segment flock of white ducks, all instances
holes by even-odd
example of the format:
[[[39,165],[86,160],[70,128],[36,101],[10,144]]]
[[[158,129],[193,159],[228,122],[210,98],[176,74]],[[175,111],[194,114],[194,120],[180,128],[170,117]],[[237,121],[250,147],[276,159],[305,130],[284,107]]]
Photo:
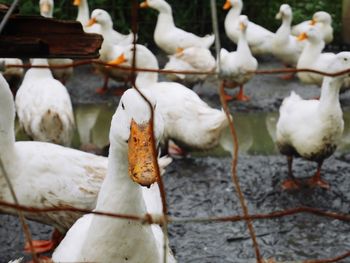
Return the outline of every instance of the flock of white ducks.
[[[147,213],[162,214],[161,202],[152,160],[155,154],[150,154],[148,140],[145,144],[147,149],[136,149],[137,142],[150,137],[149,133],[140,139],[132,132],[149,132],[150,108],[136,90],[130,89],[125,92],[113,117],[110,130],[110,149],[108,159],[59,145],[69,146],[75,126],[71,101],[64,85],[55,79],[50,69],[32,68],[27,71],[14,103],[12,94],[5,79],[0,75],[0,148],[0,157],[15,189],[22,205],[42,207],[69,206],[123,214],[143,215]],[[209,50],[215,40],[213,34],[201,37],[176,27],[170,6],[165,0],[146,0],[139,6],[153,8],[159,12],[153,40],[170,58],[164,69],[214,72],[219,68],[226,87],[241,87],[236,99],[247,100],[243,92],[243,85],[253,77],[259,64],[253,55],[272,54],[288,65],[331,72],[347,69],[350,65],[350,53],[344,52],[338,54],[322,53],[323,47],[333,39],[330,15],[325,12],[316,12],[311,21],[306,21],[292,28],[292,9],[287,3],[281,6],[277,18],[282,20],[281,27],[274,33],[248,20],[247,16],[241,15],[243,4],[242,0],[226,0],[223,9],[229,10],[224,25],[227,36],[238,46],[236,51],[221,49],[219,66]],[[37,214],[26,214],[27,218],[52,225],[61,236],[66,235],[53,254],[53,261],[161,262],[163,258],[163,235],[159,226],[124,220],[119,220],[88,214],[79,219],[79,214],[68,212],[53,212]],[[288,155],[289,178],[281,185],[286,189],[298,189],[301,184],[292,174],[292,160],[295,155],[318,163],[318,171],[308,182],[310,186],[330,187],[328,183],[321,178],[320,171],[323,161],[334,152],[344,126],[339,100],[339,91],[349,79],[348,75],[331,78],[309,73],[299,73],[298,77],[304,82],[322,85],[320,100],[304,100],[293,92],[281,105],[276,140],[282,154]],[[170,81],[159,82],[157,72],[139,71],[137,75],[135,84],[149,100],[154,111],[154,134],[156,141],[167,147],[170,139],[185,148],[207,150],[219,144],[222,133],[228,127],[228,121],[223,111],[209,106],[196,93],[185,86],[174,81],[179,80],[188,85],[204,80],[207,76],[177,74],[169,74]],[[81,22],[85,31],[99,33],[104,39],[100,53],[100,60],[112,66],[97,68],[106,76],[106,83],[98,93],[105,93],[109,76],[118,80],[127,80],[127,75],[112,65],[132,66],[133,55],[136,54],[136,68],[159,69],[157,58],[149,49],[142,45],[133,45],[133,34],[124,35],[114,30],[112,19],[108,13],[101,9],[95,9],[90,16],[87,0],[75,0],[73,4],[78,7],[77,20]],[[20,123],[28,135],[37,141],[16,142],[14,130],[15,105]],[[50,241],[35,241],[34,246],[39,253],[55,247],[58,243],[57,237]],[[53,17],[53,0],[40,0],[40,11],[43,16]],[[0,181],[0,199],[11,202],[12,198],[2,175]],[[135,153],[144,153],[145,159],[139,159],[139,168],[133,170],[130,156]],[[162,170],[172,161],[168,157],[161,157],[158,161]],[[32,65],[47,65],[53,60],[33,59]],[[167,262],[177,262],[166,243]],[[5,213],[16,214],[12,209],[1,209]],[[63,83],[69,78],[57,76]],[[141,168],[140,172],[127,173]]]

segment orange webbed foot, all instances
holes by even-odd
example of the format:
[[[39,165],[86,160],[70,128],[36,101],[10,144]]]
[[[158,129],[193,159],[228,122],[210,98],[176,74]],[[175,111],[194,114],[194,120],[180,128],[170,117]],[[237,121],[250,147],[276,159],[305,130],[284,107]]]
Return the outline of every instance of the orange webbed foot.
[[[315,176],[307,180],[307,184],[308,186],[313,188],[317,187],[321,187],[320,188],[328,190],[330,187],[329,183],[325,180],[321,179],[323,178],[317,177],[315,177]]]
[[[284,180],[282,184],[282,189],[285,190],[289,190],[289,191],[293,190],[297,190],[301,188],[301,186],[300,182],[295,179],[287,178],[289,179]]]

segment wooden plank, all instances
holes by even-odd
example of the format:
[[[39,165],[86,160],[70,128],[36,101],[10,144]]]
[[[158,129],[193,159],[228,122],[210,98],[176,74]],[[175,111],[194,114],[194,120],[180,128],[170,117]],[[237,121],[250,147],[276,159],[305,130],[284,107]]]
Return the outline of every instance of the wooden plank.
[[[343,40],[346,44],[350,44],[350,0],[343,0],[343,4],[342,9],[343,9],[342,22]]]
[[[32,57],[63,58],[98,58],[99,52],[103,40],[102,35],[85,33],[82,28],[82,26],[79,22],[54,19],[37,16],[30,16],[12,15],[6,25],[0,38],[0,57],[17,57],[28,58]],[[0,12],[1,19],[5,12]]]

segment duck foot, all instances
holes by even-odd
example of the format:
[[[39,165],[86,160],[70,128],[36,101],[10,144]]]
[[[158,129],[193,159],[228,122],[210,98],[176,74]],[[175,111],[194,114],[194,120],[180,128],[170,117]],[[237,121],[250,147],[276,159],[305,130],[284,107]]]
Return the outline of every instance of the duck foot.
[[[108,89],[107,87],[100,87],[102,88],[97,88],[95,92],[100,95],[103,95],[107,93]]]
[[[285,190],[297,190],[301,188],[301,185],[299,181],[295,179],[287,178],[289,179],[284,180],[282,184],[282,189]]]
[[[330,187],[329,183],[325,180],[324,180],[321,178],[317,176],[313,176],[313,177],[307,180],[307,184],[308,186],[313,188],[317,187],[321,187],[320,188],[328,190]]]
[[[52,259],[46,256],[40,256],[38,257],[39,263],[51,263],[53,262]],[[36,263],[32,260],[31,260],[26,263]]]
[[[55,229],[52,234],[51,239],[52,240],[32,240],[33,247],[35,252],[39,254],[49,252],[56,248],[60,242],[63,238],[64,237],[59,231]],[[25,243],[24,252],[27,253],[31,253],[31,249],[28,241]]]
[[[112,95],[117,96],[122,96],[127,89],[128,88],[122,87],[118,87],[120,88],[114,89],[113,88]]]
[[[236,100],[239,101],[243,101],[241,102],[247,101],[251,100],[249,99],[251,98],[245,95],[243,90],[243,86],[240,86],[240,89],[238,93],[235,97]]]
[[[286,74],[279,77],[280,79],[285,80],[290,80],[294,78],[294,73],[289,73],[291,74]]]
[[[187,155],[186,151],[172,141],[169,141],[168,146],[168,154],[173,157],[186,157]]]

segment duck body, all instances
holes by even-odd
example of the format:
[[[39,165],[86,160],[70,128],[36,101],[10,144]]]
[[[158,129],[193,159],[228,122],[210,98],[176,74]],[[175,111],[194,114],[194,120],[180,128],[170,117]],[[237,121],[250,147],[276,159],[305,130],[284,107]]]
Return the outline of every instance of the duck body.
[[[253,55],[258,55],[271,54],[272,50],[271,41],[274,35],[274,33],[250,21],[246,33],[247,41]],[[243,2],[240,0],[227,0],[225,4],[224,9],[230,9],[225,19],[224,24],[226,34],[231,41],[237,44],[239,39],[240,34],[239,23],[239,17],[241,13],[243,6]]]
[[[183,71],[204,72],[213,72],[216,67],[216,61],[209,50],[205,48],[197,47],[190,47],[179,51],[173,55],[169,55],[169,60],[164,67],[165,70]],[[209,76],[205,74],[187,74],[173,73],[169,73],[166,75],[169,80],[175,81],[179,81],[185,85],[194,85],[194,84],[204,80]]]
[[[66,236],[53,254],[52,259],[56,262],[68,261],[77,262],[134,262],[159,263],[163,261],[163,245],[157,242],[163,238],[160,227],[129,220],[112,218],[88,214],[78,220],[68,232]],[[157,184],[143,191],[143,187],[139,185],[135,179],[131,180],[128,174],[128,166],[131,167],[127,156],[133,151],[129,149],[126,139],[131,138],[130,123],[132,119],[137,125],[150,118],[148,106],[135,90],[128,90],[122,98],[112,122],[110,135],[111,149],[109,154],[108,171],[97,200],[96,210],[117,213],[144,216],[150,207],[154,207],[150,212],[161,209],[160,194],[154,199],[154,194],[159,194]],[[155,111],[155,138],[159,137],[160,133],[159,126],[159,116]],[[167,262],[172,263],[176,262],[167,245]],[[136,106],[137,114],[129,108],[136,104],[142,105],[143,107]],[[152,228],[156,228],[161,232],[154,232]],[[149,99],[149,92],[143,92]],[[154,203],[147,202],[151,200],[157,201]],[[151,99],[151,105],[156,105]]]
[[[54,79],[49,69],[39,68],[32,68],[27,71],[23,81],[16,95],[16,106],[20,124],[24,129],[27,134],[35,140],[41,141],[52,142],[64,145],[70,145],[75,126],[73,111],[69,94],[65,87],[58,81]],[[33,59],[33,65],[48,65],[47,59]]]
[[[292,27],[292,29],[291,33],[295,36],[297,36],[303,33],[303,32],[307,32],[310,28],[317,26],[319,28],[322,35],[322,38],[325,42],[327,44],[331,43],[333,40],[333,36],[332,19],[331,15],[329,13],[322,11],[317,11],[313,16],[312,20],[305,21],[298,24]]]
[[[165,127],[162,140],[165,145],[170,138],[181,145],[194,149],[206,150],[216,146],[219,142],[221,133],[228,124],[225,113],[221,110],[211,108],[208,104],[201,100],[199,96],[194,92],[181,84],[173,82],[158,82],[158,74],[153,72],[139,72],[136,79],[136,83],[137,87],[151,90],[157,102],[157,106],[164,119]],[[158,63],[156,58],[152,52],[142,45],[137,45],[136,58],[137,67],[142,68],[158,69]],[[133,46],[128,46],[123,53],[124,61],[118,61],[119,65],[131,66]]]
[[[200,37],[192,33],[183,30],[175,26],[171,7],[168,3],[163,0],[147,0],[141,4],[141,7],[150,7],[157,10],[159,12],[156,27],[154,33],[154,38],[156,45],[168,54],[175,54],[178,48],[186,48],[195,46],[196,47],[208,48],[214,43],[215,37],[214,35],[209,35],[202,37]]]
[[[282,19],[282,23],[281,25],[275,34],[272,40],[272,54],[280,60],[286,65],[296,67],[298,60],[305,45],[305,41],[298,41],[296,37],[291,35],[292,11],[290,6],[286,4],[281,5],[279,13],[276,16],[277,19]]]
[[[277,124],[276,136],[277,144],[281,153],[287,156],[288,160],[288,164],[289,180],[284,181],[284,188],[294,188],[299,186],[292,174],[291,168],[293,156],[300,156],[307,160],[318,162],[318,169],[315,175],[309,181],[311,186],[317,185],[324,188],[329,188],[329,184],[320,178],[320,172],[321,167],[324,160],[334,153],[343,132],[344,126],[343,116],[339,100],[339,91],[346,76],[330,78],[325,76],[321,89],[321,95],[319,100],[304,100],[293,92],[290,96],[284,99],[280,109],[280,115]],[[340,52],[333,60],[329,67],[339,71],[349,67],[350,56],[350,52]]]

